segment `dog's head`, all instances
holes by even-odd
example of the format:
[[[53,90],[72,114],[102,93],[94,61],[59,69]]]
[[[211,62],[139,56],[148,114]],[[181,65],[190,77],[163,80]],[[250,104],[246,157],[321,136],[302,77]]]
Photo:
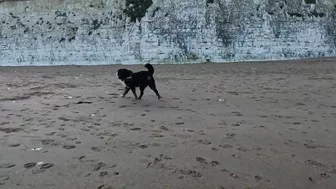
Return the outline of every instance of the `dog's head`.
[[[133,72],[131,70],[125,69],[119,69],[116,74],[117,78],[122,81],[127,80],[125,79],[133,75]]]

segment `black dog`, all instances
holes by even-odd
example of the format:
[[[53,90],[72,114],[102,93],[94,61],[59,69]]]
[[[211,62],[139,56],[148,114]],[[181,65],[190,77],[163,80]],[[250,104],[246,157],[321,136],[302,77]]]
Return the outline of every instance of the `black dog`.
[[[122,97],[126,97],[125,96],[129,91],[130,90],[132,91],[135,97],[135,99],[141,99],[144,93],[145,88],[148,86],[154,91],[158,98],[159,100],[161,97],[159,93],[158,93],[153,75],[154,73],[154,69],[152,65],[150,64],[146,64],[145,67],[149,70],[147,71],[142,71],[134,73],[130,70],[126,69],[119,69],[117,73],[116,74],[118,78],[125,87],[124,93],[123,93]],[[140,87],[140,95],[138,98],[136,92],[136,87]]]

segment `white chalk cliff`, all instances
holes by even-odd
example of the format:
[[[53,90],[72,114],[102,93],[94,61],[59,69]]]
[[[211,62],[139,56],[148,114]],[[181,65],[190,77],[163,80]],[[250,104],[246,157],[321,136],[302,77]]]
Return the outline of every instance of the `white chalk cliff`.
[[[0,0],[0,65],[5,66],[28,65],[72,65],[114,64],[161,63],[181,63],[220,62],[254,60],[272,60],[332,56],[336,56],[336,6],[332,0],[167,0],[38,0],[23,1],[12,0]]]

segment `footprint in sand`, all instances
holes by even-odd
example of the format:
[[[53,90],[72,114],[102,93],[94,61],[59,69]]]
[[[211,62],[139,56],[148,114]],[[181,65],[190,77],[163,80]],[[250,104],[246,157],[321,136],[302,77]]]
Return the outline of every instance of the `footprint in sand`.
[[[59,117],[58,119],[62,121],[66,121],[64,122],[70,121],[70,119],[65,117]]]
[[[50,136],[54,136],[52,135],[56,134],[56,132],[52,132],[50,133],[46,133],[43,135]]]
[[[236,150],[240,151],[245,152],[249,151],[249,149],[242,147],[238,147]]]
[[[46,170],[54,166],[54,164],[50,163],[45,163],[41,165],[40,169],[34,170],[32,170],[32,174],[37,174],[45,172]],[[28,167],[28,165],[31,166],[30,168],[37,165],[37,162],[36,165],[34,165],[35,163],[33,162],[31,163],[26,164]]]
[[[213,147],[212,150],[214,151],[218,151],[218,148]]]
[[[228,136],[225,138],[233,138],[237,135],[233,133],[229,133],[225,136]]]
[[[197,161],[203,164],[208,164],[206,160],[207,159],[205,159],[201,157],[196,157],[196,161]]]
[[[76,141],[78,139],[75,137],[68,137],[64,140],[69,141]]]
[[[36,170],[32,170],[32,174],[37,174],[42,173],[46,171],[45,169],[38,169]]]
[[[241,125],[238,123],[233,123],[232,126],[235,127],[239,127]]]
[[[97,171],[106,166],[106,164],[102,162],[98,162],[100,163],[95,164],[92,169],[93,171]]]
[[[104,147],[91,147],[91,150],[96,152],[100,152],[103,148]]]
[[[11,123],[9,122],[0,122],[0,126],[6,125]]]
[[[239,112],[232,112],[232,113],[237,115],[235,116],[243,116],[243,114]]]
[[[68,144],[62,146],[63,148],[68,150],[76,148],[76,146],[74,145],[66,145]]]
[[[304,146],[311,149],[322,148],[326,147],[325,146],[319,145],[315,145],[313,141],[311,140],[306,140],[306,144],[305,142]]]
[[[182,169],[180,170],[179,170],[181,174],[185,175],[189,175],[190,176],[199,178],[203,176],[202,173],[201,173],[197,171],[191,170],[186,170]]]
[[[0,169],[6,169],[11,168],[15,166],[16,166],[16,164],[10,163],[3,163],[1,164],[0,165]]]
[[[74,104],[92,104],[94,102],[86,101],[79,101]]]
[[[48,145],[57,146],[58,145],[54,140],[50,139],[43,139],[42,141],[41,139],[41,144],[44,145]]]
[[[257,151],[261,151],[263,149],[260,147],[255,147],[254,150]]]
[[[211,161],[210,165],[211,164],[213,166],[218,166],[219,164],[219,162],[217,161]]]
[[[117,172],[112,173],[115,175],[119,175],[121,173]]]
[[[107,168],[111,168],[112,169],[117,167],[117,164],[112,164]]]
[[[0,181],[5,181],[10,179],[10,177],[5,175],[0,175]],[[1,182],[0,184],[1,186]]]
[[[114,189],[114,188],[110,186],[101,185],[96,188],[98,189]]]
[[[183,176],[180,176],[176,178],[180,179],[183,179],[185,177]]]
[[[326,173],[322,173],[321,172],[320,177],[325,178],[329,178],[330,176],[330,175]]]
[[[199,139],[198,141],[197,139],[197,143],[199,143],[205,145],[209,145],[212,143],[210,141],[206,140]]]
[[[161,147],[161,144],[159,143],[153,142],[155,143],[151,143],[151,146],[156,147]]]
[[[21,145],[19,144],[9,144],[8,147],[19,147]]]
[[[80,156],[78,159],[79,161],[84,162],[86,160],[83,160],[87,157],[83,156]]]
[[[0,131],[6,133],[18,132],[24,129],[20,128],[0,128]]]
[[[41,169],[48,169],[54,166],[54,164],[50,163],[45,163],[41,165]]]
[[[148,137],[155,138],[161,138],[165,136],[159,133],[154,133],[150,136]]]
[[[134,131],[139,131],[143,129],[139,128],[132,128],[129,130]]]
[[[250,175],[243,173],[230,173],[229,175],[233,178],[245,181],[248,181],[250,176]]]
[[[149,147],[146,145],[139,145],[139,148],[144,149]]]
[[[105,185],[101,185],[96,188],[98,189],[103,189]]]
[[[305,163],[308,165],[315,166],[318,168],[327,168],[327,166],[321,163],[314,160],[309,160],[311,159],[307,160]]]
[[[309,181],[314,182],[314,180],[310,177],[309,176]]]
[[[24,168],[28,169],[31,168],[35,167],[37,164],[37,162],[32,162],[24,164]]]
[[[63,138],[66,138],[68,136],[65,134],[60,134],[56,135],[59,136]]]
[[[234,154],[231,156],[237,159],[241,159],[241,156]]]
[[[164,126],[161,126],[160,129],[164,131],[168,131],[168,128]]]
[[[220,145],[219,146],[219,147],[224,148],[233,148],[233,145],[229,144],[222,144]]]
[[[254,177],[257,182],[258,182],[264,178],[258,175],[257,175]]]
[[[106,171],[102,171],[104,172],[100,172],[99,176],[102,177],[109,175],[108,174],[108,172]]]

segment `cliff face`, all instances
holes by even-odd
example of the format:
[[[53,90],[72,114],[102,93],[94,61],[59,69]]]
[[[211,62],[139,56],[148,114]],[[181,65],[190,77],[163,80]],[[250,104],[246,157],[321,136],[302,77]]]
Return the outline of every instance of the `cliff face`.
[[[336,56],[336,6],[332,0],[217,0],[73,0],[34,0],[28,1],[6,0],[0,0],[0,65],[49,65],[72,64],[100,64],[166,63],[191,62],[195,63],[208,61],[217,62],[252,60],[285,59],[330,56]]]

